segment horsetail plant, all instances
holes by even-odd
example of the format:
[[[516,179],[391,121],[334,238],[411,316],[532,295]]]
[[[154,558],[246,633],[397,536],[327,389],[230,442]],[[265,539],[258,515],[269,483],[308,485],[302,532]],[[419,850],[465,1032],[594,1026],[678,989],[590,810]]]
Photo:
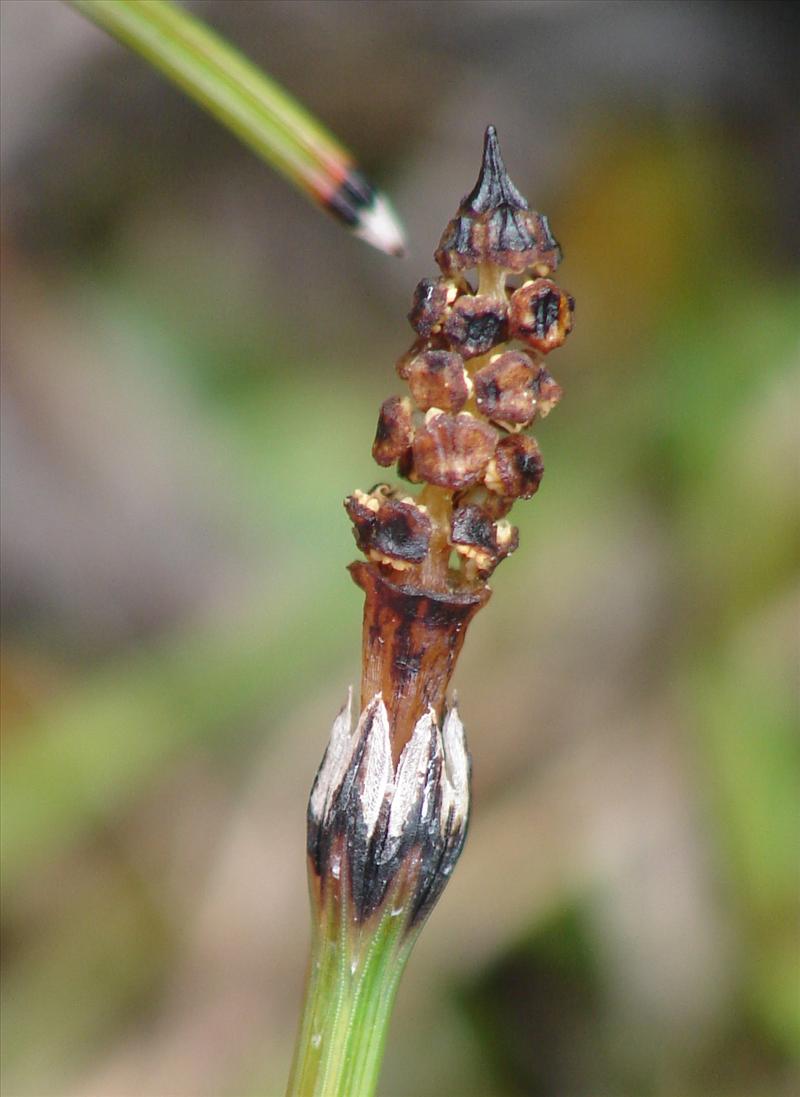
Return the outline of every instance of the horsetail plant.
[[[494,128],[487,128],[480,176],[445,230],[435,256],[442,275],[417,284],[409,319],[418,337],[396,365],[411,394],[389,397],[381,407],[373,450],[374,460],[421,488],[416,495],[381,483],[368,492],[357,490],[344,501],[363,559],[349,566],[352,577],[365,593],[360,714],[353,728],[352,695],[337,717],[308,804],[308,869],[313,917],[310,970],[288,1097],[367,1097],[374,1093],[395,992],[413,944],[449,878],[464,845],[469,813],[470,761],[459,713],[445,698],[469,622],[491,596],[487,582],[498,563],[518,547],[518,532],[506,519],[516,499],[534,496],[544,468],[536,441],[526,430],[557,403],[562,393],[542,361],[571,331],[574,301],[551,280],[561,255],[546,218],[531,209],[506,173]]]

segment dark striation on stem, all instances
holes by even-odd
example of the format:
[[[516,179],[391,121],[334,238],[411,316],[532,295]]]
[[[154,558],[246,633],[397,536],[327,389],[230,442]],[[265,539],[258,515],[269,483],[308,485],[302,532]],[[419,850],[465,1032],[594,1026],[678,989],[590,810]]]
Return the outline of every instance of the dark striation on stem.
[[[410,738],[420,715],[430,709],[441,719],[447,689],[471,619],[490,597],[489,588],[440,593],[394,582],[382,575],[377,567],[359,561],[352,564],[349,569],[354,579],[366,594],[364,611],[361,703],[365,708],[376,694],[384,697],[392,731],[392,740],[395,756]]]

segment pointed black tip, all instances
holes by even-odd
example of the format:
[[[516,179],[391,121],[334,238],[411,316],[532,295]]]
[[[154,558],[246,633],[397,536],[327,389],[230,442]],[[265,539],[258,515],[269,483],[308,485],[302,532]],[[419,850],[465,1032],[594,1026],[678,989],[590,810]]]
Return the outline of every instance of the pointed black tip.
[[[555,271],[560,257],[558,246],[549,230],[546,219],[531,208],[526,200],[510,180],[504,164],[495,127],[490,124],[485,131],[481,169],[475,186],[462,200],[455,216],[446,227],[434,256],[445,277],[488,263],[517,274],[533,267],[540,275],[546,270]]]
[[[461,211],[477,214],[485,213],[504,205],[519,209],[529,209],[528,204],[509,178],[501,153],[496,128],[490,124],[485,132],[482,164],[478,179],[473,189],[461,202]]]

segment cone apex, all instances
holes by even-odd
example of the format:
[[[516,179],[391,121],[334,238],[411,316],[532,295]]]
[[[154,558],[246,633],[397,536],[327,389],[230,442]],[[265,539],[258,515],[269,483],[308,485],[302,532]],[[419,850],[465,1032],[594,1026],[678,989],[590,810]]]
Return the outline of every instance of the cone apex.
[[[485,131],[482,163],[478,179],[471,192],[462,199],[460,211],[476,214],[489,212],[502,206],[525,210],[529,208],[528,203],[510,179],[503,160],[496,128],[490,124]]]

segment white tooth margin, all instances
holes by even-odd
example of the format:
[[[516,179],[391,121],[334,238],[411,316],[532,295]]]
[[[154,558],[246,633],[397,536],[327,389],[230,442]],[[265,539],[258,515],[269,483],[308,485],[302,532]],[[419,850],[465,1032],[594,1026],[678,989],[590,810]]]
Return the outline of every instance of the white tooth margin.
[[[387,792],[391,792],[394,773],[392,761],[389,723],[387,709],[379,693],[366,708],[359,722],[356,738],[360,740],[361,736],[365,736],[364,750],[360,765],[357,785],[367,832],[367,841],[371,838],[375,830]]]
[[[358,736],[352,733],[352,687],[349,687],[347,700],[334,721],[328,746],[314,783],[309,802],[310,815],[317,824],[321,823],[327,811],[333,794],[341,784],[348,767]]]
[[[464,728],[455,705],[447,712],[442,732],[444,751],[442,810],[442,823],[446,824],[450,806],[454,807],[454,824],[463,824],[468,816],[469,806],[469,759]]]
[[[431,709],[417,721],[411,738],[404,748],[398,764],[388,826],[388,836],[390,843],[400,838],[409,820],[412,810],[421,798],[429,794],[427,778],[431,756],[432,741],[438,739],[438,730],[434,711]]]

